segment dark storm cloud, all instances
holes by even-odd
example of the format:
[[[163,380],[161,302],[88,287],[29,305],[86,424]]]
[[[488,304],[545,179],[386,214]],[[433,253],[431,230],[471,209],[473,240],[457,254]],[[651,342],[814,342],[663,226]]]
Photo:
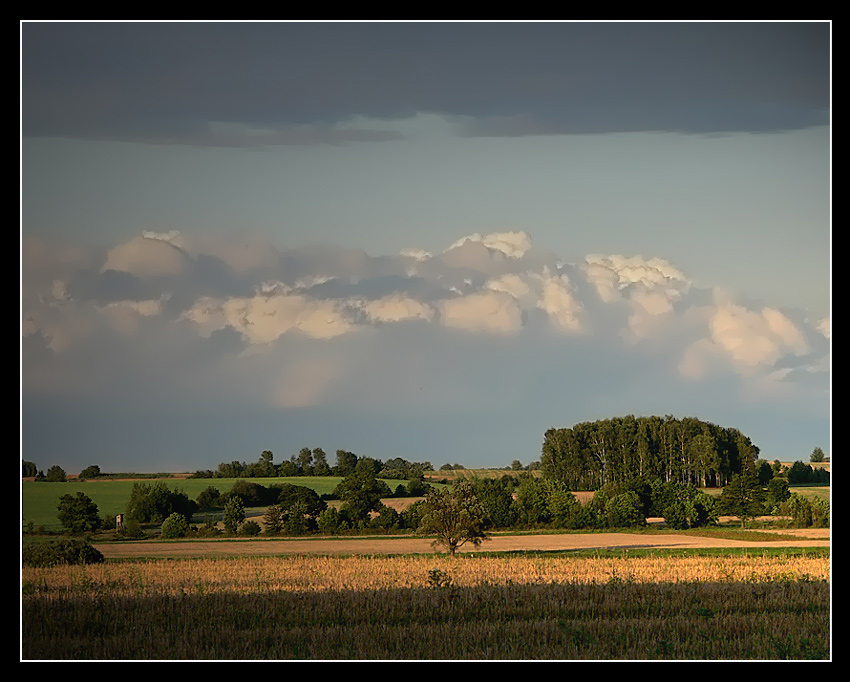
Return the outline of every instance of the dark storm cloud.
[[[466,135],[582,134],[647,130],[704,133],[798,129],[828,123],[829,93],[830,25],[826,23],[329,23],[24,23],[22,33],[22,128],[25,135],[227,146],[331,143],[398,138],[392,121],[425,112],[457,119]],[[357,129],[348,122],[354,117],[386,120],[386,129]]]

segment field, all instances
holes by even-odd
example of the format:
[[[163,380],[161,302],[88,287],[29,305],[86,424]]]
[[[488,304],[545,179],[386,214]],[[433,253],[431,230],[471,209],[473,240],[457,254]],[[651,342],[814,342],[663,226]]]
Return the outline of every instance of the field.
[[[272,557],[123,561],[87,566],[23,569],[22,658],[29,660],[750,660],[824,660],[830,656],[830,565],[828,549],[679,553],[660,551],[629,553],[552,553],[368,556],[322,556],[298,554]]]
[[[479,547],[463,546],[455,558],[434,549],[429,538],[409,536],[117,541],[95,535],[93,543],[107,558],[103,564],[22,569],[21,660],[423,660],[565,660],[828,660],[831,656],[831,570],[829,529],[740,529],[737,523],[711,529],[671,532],[652,519],[648,528],[635,532],[495,533]],[[22,484],[22,518],[58,530],[55,512],[58,496],[84,490],[106,514],[122,512],[132,486],[130,481]],[[166,480],[193,498],[210,484],[226,492],[234,481],[223,479]],[[275,480],[333,488],[339,479],[257,479],[265,485]],[[794,488],[805,495],[829,495],[829,488]],[[385,500],[400,509],[410,500]]]
[[[151,480],[102,480],[55,482],[50,483],[44,482],[23,481],[21,489],[21,508],[23,525],[32,522],[34,526],[42,526],[48,530],[61,531],[61,526],[56,515],[59,498],[63,495],[75,496],[77,492],[83,492],[97,504],[100,514],[112,516],[124,512],[134,484],[138,482],[147,484],[164,483],[171,489],[185,492],[193,501],[205,488],[213,486],[223,493],[229,491],[237,480],[255,481],[267,487],[275,483],[288,483],[310,487],[320,494],[331,493],[343,478],[335,477],[296,477],[245,479],[218,478],[214,479],[174,478]],[[391,489],[406,481],[386,480]],[[262,510],[249,510],[249,514],[260,514]]]

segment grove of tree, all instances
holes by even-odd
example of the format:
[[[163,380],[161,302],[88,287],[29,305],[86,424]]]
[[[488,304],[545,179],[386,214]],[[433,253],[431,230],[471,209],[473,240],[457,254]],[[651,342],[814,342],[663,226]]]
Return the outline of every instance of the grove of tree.
[[[546,431],[542,447],[541,468],[546,477],[563,482],[572,490],[597,490],[608,484],[624,482],[633,479],[669,481],[694,484],[700,487],[723,487],[748,463],[754,463],[760,450],[738,429],[722,427],[692,417],[678,418],[670,416],[633,417],[628,416],[576,424],[570,428],[552,428]]]

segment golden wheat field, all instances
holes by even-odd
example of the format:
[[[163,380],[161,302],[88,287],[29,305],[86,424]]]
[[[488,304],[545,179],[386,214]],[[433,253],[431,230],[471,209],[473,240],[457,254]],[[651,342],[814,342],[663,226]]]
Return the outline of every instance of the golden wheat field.
[[[498,555],[325,556],[303,555],[108,562],[96,565],[22,569],[22,658],[29,660],[675,660],[827,659],[830,651],[830,559],[827,550],[798,551],[705,556],[644,555],[640,556]]]

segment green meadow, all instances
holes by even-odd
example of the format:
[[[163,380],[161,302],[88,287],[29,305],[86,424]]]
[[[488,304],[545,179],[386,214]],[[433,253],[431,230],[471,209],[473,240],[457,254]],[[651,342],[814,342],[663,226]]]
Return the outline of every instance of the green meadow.
[[[202,491],[211,486],[217,488],[222,493],[228,492],[237,480],[254,481],[266,487],[276,483],[288,483],[312,488],[319,494],[331,494],[338,484],[342,481],[342,477],[303,477],[253,478],[246,479],[226,478],[153,479],[137,480],[101,480],[54,482],[21,481],[21,504],[22,526],[32,522],[34,526],[42,526],[47,530],[57,531],[63,529],[57,518],[57,506],[62,495],[74,496],[79,492],[83,492],[97,505],[101,516],[124,513],[134,484],[139,483],[149,484],[164,483],[171,489],[183,492],[194,501]],[[391,490],[407,481],[385,480]]]

